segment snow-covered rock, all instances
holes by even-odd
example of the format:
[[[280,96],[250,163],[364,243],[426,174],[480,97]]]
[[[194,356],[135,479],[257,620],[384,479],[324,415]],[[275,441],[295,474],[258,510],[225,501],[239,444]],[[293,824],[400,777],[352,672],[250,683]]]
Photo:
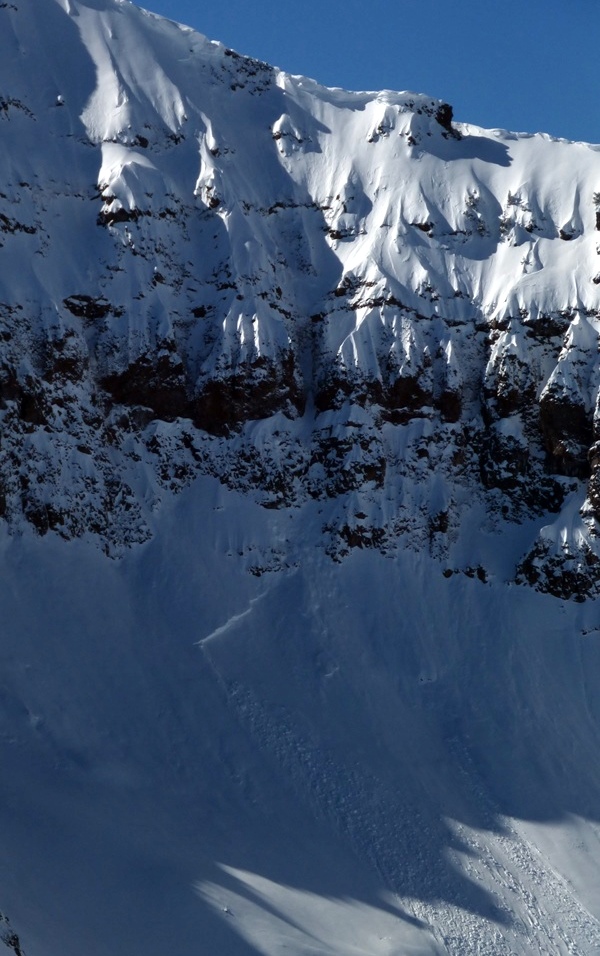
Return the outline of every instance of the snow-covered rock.
[[[0,659],[0,840],[4,861],[0,900],[20,933],[0,918],[0,944],[32,956],[210,954],[426,956],[591,956],[600,952],[597,600],[600,592],[600,366],[600,147],[456,123],[450,105],[421,94],[332,90],[252,60],[123,0],[12,0],[0,3]]]
[[[597,435],[599,315],[598,147],[454,123],[449,105],[411,93],[348,93],[283,73],[119,0],[20,0],[0,6],[0,134],[4,139],[0,217],[3,454],[0,469],[3,519],[16,531],[26,522],[68,538],[90,533],[112,554],[151,535],[152,517],[165,493],[205,471],[258,497],[268,507],[300,507],[315,496],[328,502],[330,552],[341,557],[353,543],[384,548],[423,547],[434,533],[436,555],[453,571],[466,508],[477,498],[493,523],[536,517],[544,545],[531,540],[532,554],[551,553],[556,571],[546,581],[554,593],[596,593],[598,497],[588,457]],[[577,571],[560,580],[563,552],[543,535],[550,511],[561,526],[563,502],[580,489],[586,545],[568,551]],[[441,524],[427,488],[443,479],[446,518]],[[359,495],[365,524],[353,520],[348,495]],[[404,501],[413,498],[420,503],[406,515]]]

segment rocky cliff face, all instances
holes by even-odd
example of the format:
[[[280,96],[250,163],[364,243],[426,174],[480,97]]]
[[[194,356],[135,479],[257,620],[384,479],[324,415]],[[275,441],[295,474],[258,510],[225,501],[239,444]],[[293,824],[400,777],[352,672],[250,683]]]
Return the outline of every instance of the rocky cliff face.
[[[318,508],[323,546],[338,561],[353,548],[426,549],[440,560],[440,573],[488,576],[494,570],[471,543],[478,534],[509,537],[520,528],[508,578],[577,601],[600,592],[600,438],[598,334],[600,327],[600,148],[454,123],[449,105],[410,93],[347,93],[284,74],[120,0],[16,0],[0,5],[0,261],[0,415],[2,422],[0,501],[2,517],[12,532],[92,537],[111,556],[149,539],[163,500],[203,472],[258,499],[266,508]],[[256,574],[287,560],[283,553],[274,562],[257,561]]]

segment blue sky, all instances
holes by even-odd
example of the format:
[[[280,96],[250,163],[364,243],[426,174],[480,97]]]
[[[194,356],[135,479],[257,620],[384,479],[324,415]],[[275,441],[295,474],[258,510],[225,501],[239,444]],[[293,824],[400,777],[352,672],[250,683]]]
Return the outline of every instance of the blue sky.
[[[293,72],[306,74],[326,84],[356,89],[408,89],[445,99],[454,105],[455,118],[484,126],[543,132],[600,143],[600,0],[367,0],[252,0],[141,0],[141,5],[163,15],[190,24],[213,39]]]

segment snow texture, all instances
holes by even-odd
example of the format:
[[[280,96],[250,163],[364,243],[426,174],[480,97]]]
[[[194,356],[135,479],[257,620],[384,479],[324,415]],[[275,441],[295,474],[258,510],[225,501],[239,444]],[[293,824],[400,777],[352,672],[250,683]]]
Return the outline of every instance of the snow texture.
[[[5,860],[0,888],[0,942],[29,956],[116,956],[208,953],[223,956],[443,956],[600,955],[599,677],[600,515],[600,146],[458,124],[449,105],[421,94],[332,90],[238,54],[123,0],[13,0],[0,4],[0,611],[2,619],[0,838]]]

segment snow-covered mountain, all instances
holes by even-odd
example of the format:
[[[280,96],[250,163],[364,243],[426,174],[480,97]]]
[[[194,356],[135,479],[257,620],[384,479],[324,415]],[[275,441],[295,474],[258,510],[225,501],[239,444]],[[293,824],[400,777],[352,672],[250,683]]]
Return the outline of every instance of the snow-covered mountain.
[[[13,0],[0,3],[0,455],[2,658],[0,737],[4,758],[0,836],[7,860],[0,898],[30,956],[180,953],[249,954],[600,954],[598,710],[600,557],[600,147],[455,123],[450,105],[416,93],[335,91],[252,60],[122,0]]]
[[[514,557],[512,577],[562,596],[596,593],[598,581],[598,321],[600,302],[600,158],[597,147],[453,124],[451,107],[421,95],[332,91],[246,58],[126,3],[44,2],[3,4],[1,37],[3,166],[1,198],[4,463],[1,476],[5,519],[13,529],[26,521],[69,538],[91,532],[111,554],[149,537],[165,491],[207,472],[277,508],[322,500],[326,547],[336,557],[356,546],[430,548],[448,573],[464,570],[464,529],[472,549],[472,513],[490,530],[532,518],[529,537]],[[482,576],[492,571],[473,550],[467,557]]]

